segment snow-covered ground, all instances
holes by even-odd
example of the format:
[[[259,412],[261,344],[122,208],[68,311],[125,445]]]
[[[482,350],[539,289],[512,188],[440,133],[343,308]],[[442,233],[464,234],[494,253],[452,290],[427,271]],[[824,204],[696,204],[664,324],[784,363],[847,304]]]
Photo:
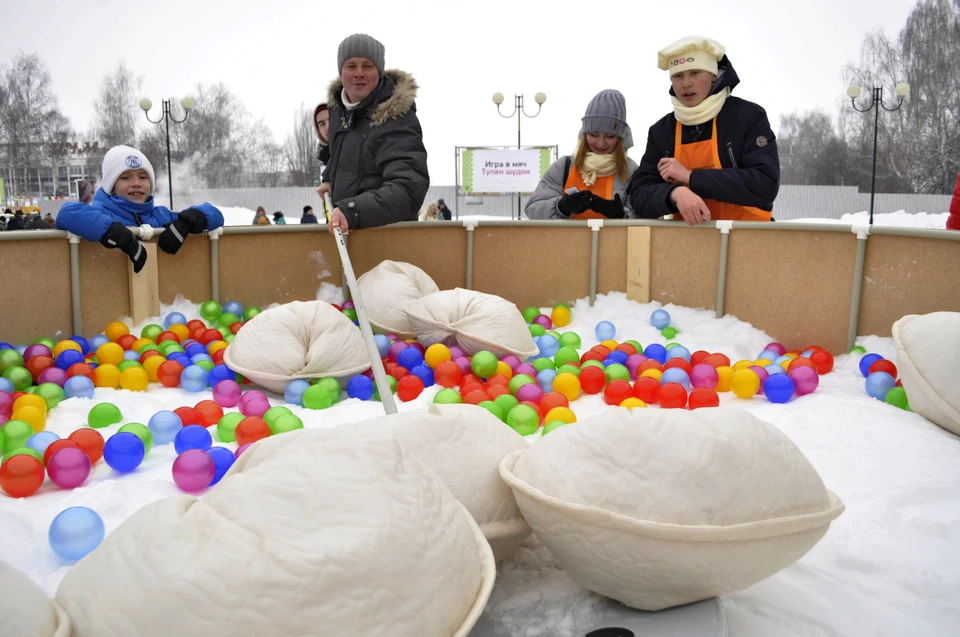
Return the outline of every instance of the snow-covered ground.
[[[960,450],[959,439],[918,416],[867,397],[856,355],[840,355],[815,393],[778,406],[759,396],[746,401],[721,393],[722,403],[740,406],[778,427],[799,446],[847,508],[818,545],[796,564],[742,592],[725,596],[724,604],[733,637],[957,635],[960,624]],[[52,596],[69,567],[50,550],[46,534],[53,516],[69,506],[84,505],[99,511],[110,533],[144,504],[180,493],[172,480],[173,445],[155,446],[137,472],[117,476],[101,460],[84,486],[68,492],[47,482],[38,494],[18,501],[0,494],[0,518],[3,530],[0,558],[26,573]],[[515,554],[499,566],[497,585],[486,612],[510,635],[562,637],[582,635],[597,613],[596,596],[577,586],[533,537]],[[67,399],[49,414],[48,429],[64,437],[81,426],[93,404],[110,400],[122,410],[124,422],[146,423],[156,411],[190,405],[212,397],[209,391],[194,393],[152,385],[145,394],[98,388],[94,399]],[[716,320],[711,312],[666,305],[681,332],[677,340],[689,348],[726,353],[733,361],[754,357],[774,338],[731,316]],[[582,299],[572,307],[574,322],[561,330],[580,333],[584,350],[595,344],[594,325],[604,319],[617,325],[617,340],[635,339],[644,344],[666,341],[649,323],[650,315],[660,304],[637,304],[618,293],[598,296],[594,308]],[[289,406],[311,428],[326,428],[382,415],[380,403],[347,399],[320,412]],[[570,405],[580,419],[607,409],[600,396],[584,396]],[[869,350],[893,359],[895,352],[891,339],[868,336],[858,340]],[[427,406],[439,388],[435,386],[410,403],[400,403],[401,411]],[[182,302],[161,309],[182,312],[190,319],[199,317],[195,304]],[[339,290],[329,287],[317,295],[336,302]],[[101,431],[106,437],[116,432],[120,424]],[[811,343],[785,343],[789,347],[805,347]],[[282,397],[271,396],[272,404],[282,404]]]
[[[934,229],[945,229],[949,212],[939,213],[911,213],[902,210],[892,213],[874,213],[874,225],[878,226],[923,228]],[[839,219],[804,218],[785,221],[784,223],[793,222],[838,224],[851,225],[860,225],[869,223],[869,214],[866,210],[859,213],[845,214]]]
[[[242,207],[229,207],[216,205],[216,207],[220,210],[224,217],[224,226],[236,226],[251,225],[256,213],[255,211]],[[284,215],[287,224],[300,224],[300,217],[288,217]],[[268,213],[267,216],[273,226],[273,218],[272,213]]]

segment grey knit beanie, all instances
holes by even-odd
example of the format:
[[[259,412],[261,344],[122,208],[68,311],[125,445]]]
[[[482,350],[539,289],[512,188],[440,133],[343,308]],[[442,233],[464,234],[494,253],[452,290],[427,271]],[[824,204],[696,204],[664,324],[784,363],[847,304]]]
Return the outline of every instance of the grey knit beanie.
[[[624,151],[633,146],[632,132],[626,120],[626,111],[625,98],[621,92],[612,89],[608,89],[600,92],[591,100],[582,119],[582,125],[579,135],[581,137],[590,132],[602,132],[622,138]]]
[[[365,34],[353,34],[344,39],[339,45],[338,54],[338,75],[342,72],[343,66],[350,57],[362,57],[371,60],[376,67],[380,76],[384,75],[384,45],[373,37]]]

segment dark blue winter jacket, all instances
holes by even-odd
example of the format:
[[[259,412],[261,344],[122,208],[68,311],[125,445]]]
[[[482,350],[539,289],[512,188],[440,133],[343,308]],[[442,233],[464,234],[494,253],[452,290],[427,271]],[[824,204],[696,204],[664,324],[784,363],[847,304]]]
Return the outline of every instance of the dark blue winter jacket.
[[[56,217],[56,228],[74,233],[86,240],[98,242],[113,222],[119,222],[126,226],[148,225],[157,228],[165,227],[177,219],[175,214],[165,207],[156,205],[152,196],[144,203],[136,203],[122,197],[106,194],[102,188],[97,190],[93,200],[89,205],[78,202],[72,202],[63,206]],[[207,230],[213,230],[223,225],[224,221],[222,214],[214,205],[204,203],[193,207],[202,212],[207,220]]]

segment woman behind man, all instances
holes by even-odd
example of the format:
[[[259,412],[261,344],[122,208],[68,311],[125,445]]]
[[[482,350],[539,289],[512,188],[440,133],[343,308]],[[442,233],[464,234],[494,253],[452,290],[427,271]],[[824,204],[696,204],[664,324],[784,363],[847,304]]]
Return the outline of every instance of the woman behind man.
[[[625,97],[618,91],[609,89],[600,92],[591,100],[584,115],[577,145],[574,155],[561,157],[546,172],[525,207],[525,213],[529,219],[574,218],[622,218],[633,215],[625,201],[626,184],[637,165],[627,157],[626,151],[633,145],[632,132],[626,120]]]

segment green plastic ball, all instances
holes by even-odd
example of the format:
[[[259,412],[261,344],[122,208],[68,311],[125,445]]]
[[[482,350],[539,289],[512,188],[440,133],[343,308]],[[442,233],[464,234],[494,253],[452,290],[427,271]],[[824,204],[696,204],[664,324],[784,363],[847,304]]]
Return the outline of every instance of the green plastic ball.
[[[4,452],[8,452],[25,447],[26,441],[35,433],[31,425],[24,421],[18,420],[8,420],[0,429],[3,435],[3,448]]]
[[[252,306],[245,309],[243,315],[243,320],[247,322],[262,312],[261,308],[254,306]]]
[[[333,403],[330,393],[326,388],[318,385],[312,385],[303,393],[303,406],[308,409],[320,410],[329,408]]]
[[[338,380],[332,377],[322,377],[314,385],[324,388],[330,395],[332,404],[340,402],[343,390]]]
[[[391,394],[395,394],[397,390],[398,385],[398,381],[395,377],[391,375],[387,375],[386,379],[390,389]],[[379,386],[376,382],[374,385],[374,400],[381,401]]]
[[[500,406],[494,401],[489,400],[478,403],[478,406],[488,411],[500,420],[504,422],[504,413]]]
[[[262,418],[268,425],[272,427],[277,419],[283,415],[292,414],[292,411],[286,407],[281,405],[272,407],[263,414]]]
[[[673,348],[679,346],[680,346],[680,344],[676,342],[670,342],[665,345],[665,349],[668,351]]]
[[[11,458],[18,455],[28,455],[32,456],[42,463],[43,463],[43,457],[37,450],[27,447],[20,447],[20,448],[12,450],[3,455],[2,460],[0,460],[0,465],[4,464]]]
[[[600,368],[601,369],[606,369],[603,363],[599,361],[593,360],[588,360],[583,362],[580,368],[581,370],[591,366]]]
[[[39,344],[46,345],[51,351],[55,348],[56,342],[52,338],[46,337],[40,337],[34,341],[34,344]]]
[[[358,316],[356,310],[353,308],[348,308],[344,310],[341,313],[352,321],[358,321]]]
[[[643,352],[643,347],[638,341],[634,340],[629,340],[623,342],[631,345],[637,350],[638,354]]]
[[[556,366],[554,362],[548,358],[539,358],[534,360],[532,364],[534,368],[538,373],[546,369],[555,370]]]
[[[153,443],[153,436],[148,427],[140,423],[127,423],[120,428],[117,432],[126,432],[133,433],[141,439],[144,445],[146,455],[151,450]]]
[[[27,387],[23,390],[26,393],[30,394],[34,394],[37,388],[37,387],[32,385]]]
[[[29,371],[24,367],[17,366],[13,366],[8,368],[2,373],[2,377],[8,379],[13,384],[16,391],[25,391],[33,384],[33,378]]]
[[[674,339],[678,335],[679,331],[676,327],[669,326],[661,329],[661,335],[665,338],[670,339]]]
[[[608,383],[617,380],[621,380],[630,381],[630,373],[627,367],[618,363],[613,363],[605,368],[605,372]]]
[[[301,419],[292,413],[280,415],[270,426],[271,435],[276,435],[299,429],[303,429],[304,425]]]
[[[582,342],[580,337],[577,333],[570,331],[562,333],[559,340],[561,348],[567,347],[576,350],[582,346]]]
[[[165,341],[160,345],[158,346],[161,352],[165,357],[169,357],[172,353],[176,352],[185,353],[185,349],[178,343],[174,341]]]
[[[907,411],[911,411],[906,393],[902,386],[895,386],[888,391],[885,398],[886,403]]]
[[[433,402],[435,404],[458,404],[462,403],[462,398],[459,392],[452,388],[446,388],[439,391],[435,396]]]
[[[48,411],[54,409],[61,401],[65,399],[65,394],[63,388],[54,383],[44,383],[36,388],[35,394],[43,398],[46,403]]]
[[[539,415],[531,406],[518,404],[507,413],[506,422],[509,426],[522,435],[526,436],[535,433],[539,426]]]
[[[519,400],[514,396],[510,394],[502,394],[496,397],[493,401],[495,404],[499,406],[504,415],[504,421],[506,415],[511,409],[519,404]]]
[[[565,365],[572,362],[579,362],[580,356],[574,348],[570,347],[561,347],[554,356],[554,361],[557,367]]]
[[[132,367],[143,367],[138,361],[128,360],[130,361],[123,361],[118,365],[118,369],[122,372]]]
[[[213,323],[223,314],[222,306],[214,300],[208,300],[201,305],[200,312],[201,317],[209,323]]]
[[[95,428],[102,428],[119,423],[122,419],[122,415],[120,410],[116,405],[106,402],[95,405],[88,413],[87,422],[90,427]]]
[[[529,324],[533,323],[534,319],[541,314],[540,308],[535,307],[531,306],[525,309],[522,314],[525,322]]]
[[[511,394],[516,395],[517,391],[524,385],[534,383],[536,382],[534,378],[526,374],[519,374],[514,376],[509,380],[508,387]]]
[[[236,314],[232,313],[225,313],[220,316],[218,320],[218,324],[220,328],[228,328],[235,323],[240,322],[240,318]]]
[[[560,427],[569,424],[564,421],[560,420],[556,420],[549,423],[545,425],[542,431],[542,435],[546,435],[551,432]]]
[[[163,327],[159,325],[155,324],[149,324],[141,330],[141,338],[147,338],[155,342],[159,335],[165,331]]]
[[[205,360],[201,360],[193,364],[202,368],[208,372],[208,373],[215,367],[215,363],[211,361]]]
[[[849,351],[849,353],[854,354],[852,353],[860,354],[862,355],[867,353],[865,348],[863,346],[859,345],[854,345]]]
[[[217,436],[220,442],[236,442],[236,437],[235,431],[240,422],[245,419],[244,414],[237,412],[230,412],[221,417],[217,425]]]
[[[25,363],[21,354],[16,349],[4,349],[0,351],[0,375],[8,369],[12,367],[23,367]]]
[[[222,327],[217,328],[217,330],[221,335],[221,339],[219,340],[224,340],[228,335],[232,335],[232,333],[228,328]]]
[[[492,376],[496,373],[498,362],[496,355],[489,351],[482,350],[475,353],[471,360],[471,369],[476,375],[482,378],[488,378]]]
[[[232,343],[236,335],[232,333],[226,336],[225,336],[224,340],[227,344]]]
[[[542,336],[546,334],[546,329],[540,324],[535,323],[529,325],[528,329],[531,336],[536,337]]]
[[[547,330],[546,335],[548,335],[552,336],[558,340],[558,343],[561,335],[558,331],[554,330]]]
[[[578,377],[579,377],[581,368],[577,366],[569,364],[565,364],[558,367],[557,372],[558,375],[564,373],[570,373]]]
[[[149,343],[142,346],[137,352],[141,355],[148,351],[157,351],[162,353],[162,351],[158,345],[151,343]]]

